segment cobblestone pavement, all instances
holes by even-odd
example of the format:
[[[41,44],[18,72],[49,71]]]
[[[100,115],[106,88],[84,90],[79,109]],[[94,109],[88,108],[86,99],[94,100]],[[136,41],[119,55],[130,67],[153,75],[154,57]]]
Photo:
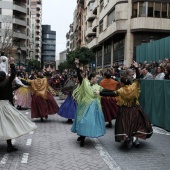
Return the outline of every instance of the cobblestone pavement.
[[[105,136],[98,139],[91,139],[87,138],[85,142],[85,147],[81,148],[76,140],[77,138],[76,134],[70,132],[71,124],[67,124],[65,119],[57,115],[51,115],[47,121],[42,122],[38,119],[32,119],[38,127],[34,132],[28,134],[14,140],[13,141],[14,145],[20,149],[16,152],[8,154],[6,151],[6,142],[0,142],[0,170],[170,170],[170,160],[169,162],[170,154],[169,144],[170,138],[170,134],[158,128],[154,128],[155,132],[153,136],[146,141],[141,141],[141,145],[140,148],[134,148],[134,147],[130,149],[124,148],[122,144],[114,142],[114,127],[110,129],[107,129],[107,132]],[[30,110],[25,110],[21,112],[30,118]],[[57,98],[57,102],[60,104],[62,101]]]

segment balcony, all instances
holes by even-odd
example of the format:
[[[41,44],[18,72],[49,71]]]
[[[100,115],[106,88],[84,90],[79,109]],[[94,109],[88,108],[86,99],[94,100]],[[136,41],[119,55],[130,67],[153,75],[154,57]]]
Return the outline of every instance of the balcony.
[[[96,37],[92,39],[87,45],[88,49],[89,47],[90,49],[95,47],[98,46],[98,38]]]
[[[92,27],[89,27],[86,31],[85,35],[87,36],[85,37],[95,36],[96,34],[96,33],[92,31]]]
[[[86,2],[86,6],[89,6],[89,4],[94,2],[96,0],[87,0]]]
[[[96,14],[95,16],[91,10],[90,12],[88,12],[86,17],[86,21],[94,20],[96,18]]]
[[[26,4],[27,3],[18,2],[14,1],[13,4],[13,10],[15,10],[26,14],[27,13]]]
[[[98,6],[98,1],[95,1],[93,7],[93,14],[97,15],[97,9],[99,5]]]
[[[95,32],[97,27],[99,24],[99,22],[97,18],[93,21],[92,26],[92,31],[94,31]]]
[[[13,37],[19,38],[22,39],[27,39],[26,33],[22,32],[14,31],[13,33]]]
[[[25,26],[26,27],[27,26],[26,19],[22,18],[21,18],[18,16],[13,16],[13,23],[19,25]]]
[[[155,30],[170,31],[169,27],[170,25],[170,21],[169,19],[157,18],[141,17],[139,18],[135,18],[131,19],[131,30],[133,31],[148,30],[153,30],[151,31]]]

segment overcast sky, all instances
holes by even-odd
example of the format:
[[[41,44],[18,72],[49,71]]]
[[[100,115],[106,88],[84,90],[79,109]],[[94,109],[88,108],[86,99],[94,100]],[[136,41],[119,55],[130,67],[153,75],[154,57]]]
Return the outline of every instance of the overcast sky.
[[[66,49],[66,34],[69,30],[69,26],[73,21],[73,14],[76,7],[76,4],[77,0],[42,0],[42,24],[45,25],[51,25],[51,27],[52,31],[56,31],[56,55],[58,58],[58,54]]]

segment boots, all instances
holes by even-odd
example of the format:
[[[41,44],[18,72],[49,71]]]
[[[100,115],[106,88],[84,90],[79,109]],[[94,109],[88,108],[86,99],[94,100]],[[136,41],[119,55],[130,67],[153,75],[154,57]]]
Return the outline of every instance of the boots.
[[[7,151],[8,153],[19,150],[13,146],[11,140],[12,139],[8,140],[7,141]]]

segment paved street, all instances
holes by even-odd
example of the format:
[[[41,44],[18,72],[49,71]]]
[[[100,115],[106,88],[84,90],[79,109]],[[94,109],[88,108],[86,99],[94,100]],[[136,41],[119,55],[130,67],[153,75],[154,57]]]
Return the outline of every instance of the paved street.
[[[158,128],[154,127],[154,133],[152,137],[146,141],[141,141],[140,139],[141,144],[140,148],[134,148],[129,149],[125,148],[122,144],[114,142],[114,127],[110,129],[107,129],[107,132],[105,136],[98,139],[86,139],[84,148],[81,148],[76,140],[77,139],[77,135],[71,132],[70,133],[71,124],[67,124],[65,119],[57,115],[51,115],[47,121],[42,122],[38,119],[33,120],[39,128],[31,133],[23,136],[13,141],[14,145],[18,147],[19,150],[16,152],[8,154],[6,151],[6,142],[0,142],[0,170],[170,170],[170,148],[170,133],[167,132]],[[30,110],[25,110],[21,112],[30,118]],[[57,98],[58,103],[64,102]]]

